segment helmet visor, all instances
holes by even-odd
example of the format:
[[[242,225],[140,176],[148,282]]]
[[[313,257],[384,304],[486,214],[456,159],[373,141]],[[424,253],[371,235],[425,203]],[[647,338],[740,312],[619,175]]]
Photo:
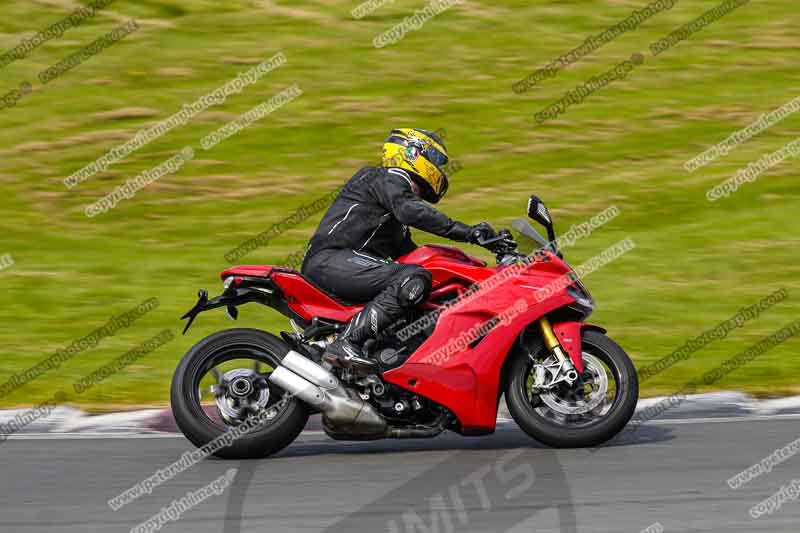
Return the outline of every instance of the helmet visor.
[[[443,153],[431,144],[429,142],[426,147],[421,152],[423,156],[427,159],[434,165],[441,170],[447,165],[448,161],[448,157]]]
[[[419,151],[418,153],[439,169],[443,171],[449,160],[447,156],[439,150],[431,143],[425,142],[420,139],[411,140],[392,134],[386,142],[398,144],[407,147],[416,147]]]

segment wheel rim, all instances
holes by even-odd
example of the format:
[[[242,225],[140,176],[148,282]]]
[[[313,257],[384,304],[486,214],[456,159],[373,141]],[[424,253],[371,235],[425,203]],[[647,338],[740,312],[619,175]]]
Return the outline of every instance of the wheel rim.
[[[562,383],[550,390],[538,394],[532,390],[534,364],[533,360],[526,368],[526,373],[521,385],[529,407],[536,415],[562,427],[577,428],[584,428],[600,423],[614,408],[620,400],[620,372],[613,363],[611,356],[598,347],[584,343],[583,359],[584,369],[576,383],[572,385]]]
[[[237,344],[217,348],[206,357],[193,373],[189,394],[191,402],[201,416],[221,430],[240,424],[250,416],[260,415],[264,425],[269,425],[287,411],[289,402],[281,400],[288,399],[288,393],[270,383],[268,379],[270,374],[280,363],[280,358],[261,347]]]

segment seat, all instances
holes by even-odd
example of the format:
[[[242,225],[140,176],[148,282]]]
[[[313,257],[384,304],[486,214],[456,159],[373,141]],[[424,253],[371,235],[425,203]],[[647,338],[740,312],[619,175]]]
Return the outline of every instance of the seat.
[[[299,272],[291,270],[303,278],[307,283],[335,301],[346,307],[352,307],[361,306],[368,302],[369,300],[358,302],[360,301],[352,301],[344,299],[319,286],[319,285],[309,278],[304,276]]]

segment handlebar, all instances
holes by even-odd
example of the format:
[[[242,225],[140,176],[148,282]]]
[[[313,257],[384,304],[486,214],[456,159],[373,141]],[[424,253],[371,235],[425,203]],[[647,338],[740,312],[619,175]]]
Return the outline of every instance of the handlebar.
[[[503,229],[494,237],[486,239],[479,238],[477,244],[496,254],[498,265],[504,265],[520,261],[528,262],[532,259],[533,255],[538,255],[539,251],[546,250],[552,252],[559,258],[563,258],[561,252],[549,246],[545,246],[531,256],[516,251],[518,244],[513,238],[512,233],[507,229]]]
[[[497,254],[504,254],[516,250],[518,244],[513,239],[511,232],[507,229],[502,229],[496,236],[488,239],[479,238],[477,244]]]

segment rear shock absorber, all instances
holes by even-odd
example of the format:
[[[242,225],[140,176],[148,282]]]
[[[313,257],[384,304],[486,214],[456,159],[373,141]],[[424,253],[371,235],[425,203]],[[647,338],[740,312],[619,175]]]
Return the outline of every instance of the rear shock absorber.
[[[577,379],[578,375],[571,360],[567,355],[561,346],[554,332],[551,324],[548,318],[543,316],[537,321],[546,347],[554,354],[565,370],[565,375],[570,384]]]

